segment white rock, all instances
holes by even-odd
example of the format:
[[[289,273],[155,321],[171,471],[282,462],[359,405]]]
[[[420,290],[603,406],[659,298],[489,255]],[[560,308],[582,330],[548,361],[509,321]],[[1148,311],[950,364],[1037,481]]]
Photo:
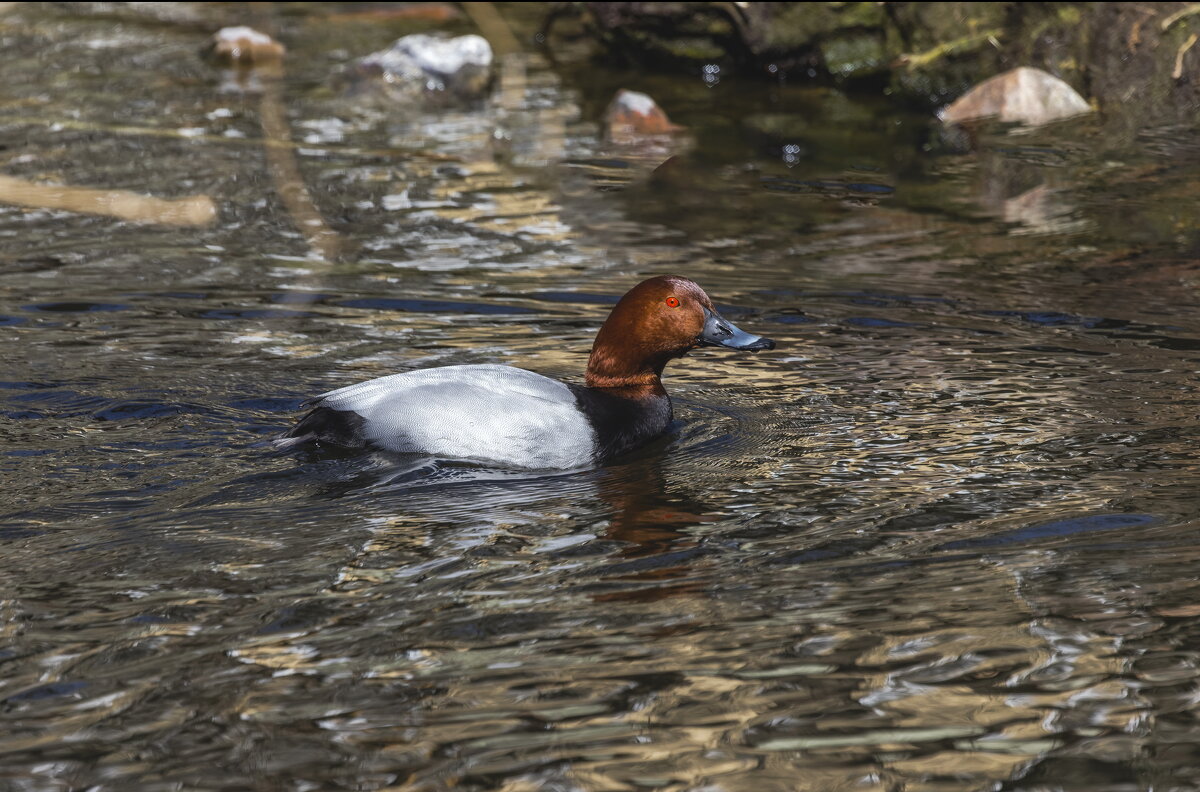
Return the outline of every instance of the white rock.
[[[407,55],[423,70],[430,73],[442,75],[452,75],[469,66],[488,68],[493,60],[492,50],[487,40],[477,35],[468,35],[447,39],[425,34],[415,34],[401,38],[394,43],[391,51]]]
[[[274,41],[267,35],[247,26],[234,26],[220,29],[213,37],[214,41],[222,42],[239,43],[243,41],[255,45],[269,45]]]
[[[415,34],[400,38],[387,49],[366,56],[358,62],[358,72],[364,76],[376,75],[394,96],[423,92],[432,93],[445,92],[468,96],[480,93],[486,85],[490,77],[493,55],[491,47],[485,39],[475,34],[451,38],[435,35]]]

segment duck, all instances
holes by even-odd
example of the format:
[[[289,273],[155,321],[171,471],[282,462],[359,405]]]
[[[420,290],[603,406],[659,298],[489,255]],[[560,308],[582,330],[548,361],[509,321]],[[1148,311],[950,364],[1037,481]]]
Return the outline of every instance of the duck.
[[[583,385],[568,383],[513,366],[492,364],[451,365],[391,374],[326,392],[304,403],[310,411],[274,442],[279,449],[305,445],[349,451],[375,450],[406,454],[420,454],[442,460],[530,470],[568,470],[601,465],[641,447],[665,432],[673,419],[672,402],[661,380],[666,364],[703,345],[751,352],[776,348],[773,340],[743,331],[721,315],[707,294],[693,279],[666,274],[640,282],[620,298],[598,332],[589,356]]]

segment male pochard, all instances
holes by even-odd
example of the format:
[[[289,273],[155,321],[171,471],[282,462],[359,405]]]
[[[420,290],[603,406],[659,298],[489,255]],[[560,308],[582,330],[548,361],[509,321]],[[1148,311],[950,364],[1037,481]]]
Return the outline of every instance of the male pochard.
[[[314,408],[276,443],[283,448],[308,442],[348,449],[376,448],[393,452],[425,454],[440,459],[473,461],[527,469],[570,469],[601,463],[648,442],[666,429],[672,418],[671,402],[660,380],[665,364],[704,344],[751,351],[774,348],[774,341],[742,331],[719,315],[708,296],[696,283],[683,277],[659,276],[640,283],[621,298],[598,333],[588,361],[585,386],[572,385],[522,369],[501,365],[457,365],[400,373],[333,390],[306,403]]]

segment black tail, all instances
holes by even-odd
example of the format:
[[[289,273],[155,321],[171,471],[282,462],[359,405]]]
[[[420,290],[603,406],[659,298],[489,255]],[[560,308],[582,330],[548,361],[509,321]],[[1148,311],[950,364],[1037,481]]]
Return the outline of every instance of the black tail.
[[[353,411],[340,411],[324,406],[316,406],[291,429],[277,438],[274,445],[279,448],[289,448],[299,445],[310,443],[352,450],[366,449],[367,443],[363,430],[364,419]]]

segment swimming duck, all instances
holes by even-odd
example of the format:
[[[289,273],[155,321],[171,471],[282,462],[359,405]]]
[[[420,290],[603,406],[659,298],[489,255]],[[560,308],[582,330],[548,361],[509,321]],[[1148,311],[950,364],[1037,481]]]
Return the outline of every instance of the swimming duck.
[[[704,344],[746,351],[774,349],[774,341],[742,331],[719,314],[707,294],[692,279],[661,275],[638,284],[620,299],[599,331],[590,354],[584,386],[561,382],[530,371],[503,365],[454,365],[393,374],[327,392],[305,403],[313,409],[275,443],[282,448],[308,443],[347,449],[376,449],[526,469],[570,469],[599,464],[639,447],[665,431],[672,418],[672,404],[660,378],[666,363]]]

